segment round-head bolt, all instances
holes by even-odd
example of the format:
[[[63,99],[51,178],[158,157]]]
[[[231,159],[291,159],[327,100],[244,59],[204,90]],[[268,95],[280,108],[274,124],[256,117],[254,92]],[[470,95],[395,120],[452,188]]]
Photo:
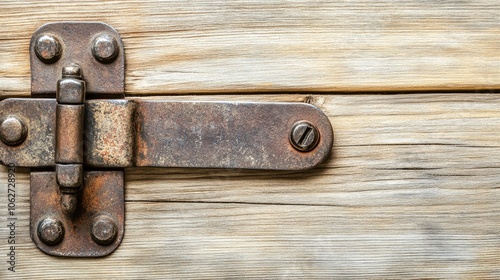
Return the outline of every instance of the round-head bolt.
[[[118,55],[119,51],[118,43],[115,37],[111,35],[106,33],[102,33],[94,38],[92,45],[92,53],[95,59],[103,63],[109,63],[115,60]]]
[[[26,138],[27,134],[27,128],[25,124],[18,118],[14,116],[9,116],[0,120],[0,138],[3,143],[10,146],[20,145]]]
[[[319,141],[319,137],[320,137],[318,129],[312,124],[306,121],[299,121],[293,125],[290,135],[289,140],[293,147],[299,151],[303,152],[307,152],[313,150],[317,145]]]
[[[50,217],[43,220],[39,223],[37,232],[39,237],[41,241],[47,245],[52,246],[59,244],[63,240],[64,234],[64,228],[61,221]]]
[[[91,235],[93,240],[97,243],[101,245],[108,245],[114,242],[117,236],[117,228],[116,224],[112,218],[106,215],[100,215],[94,219],[91,230]]]
[[[36,39],[34,43],[34,50],[38,58],[43,62],[48,64],[56,62],[61,56],[62,52],[62,48],[60,43],[58,39],[54,35],[43,34]]]

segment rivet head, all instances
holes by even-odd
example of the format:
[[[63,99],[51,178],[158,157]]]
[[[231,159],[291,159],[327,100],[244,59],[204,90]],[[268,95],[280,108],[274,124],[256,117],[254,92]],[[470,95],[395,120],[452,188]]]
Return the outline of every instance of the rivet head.
[[[92,226],[91,233],[92,239],[97,243],[101,245],[108,245],[114,242],[117,236],[117,227],[115,223],[112,218],[106,215],[100,215],[94,219]]]
[[[27,128],[25,124],[18,118],[14,116],[9,116],[0,120],[0,138],[3,143],[10,146],[20,145],[26,138],[27,134]]]
[[[63,240],[64,234],[64,228],[60,220],[53,218],[49,217],[41,221],[38,226],[38,235],[41,241],[47,245],[52,246],[59,244]]]
[[[92,53],[95,59],[103,63],[109,63],[115,60],[118,55],[119,51],[117,39],[110,34],[104,33],[95,37],[92,44]]]
[[[319,141],[319,131],[314,125],[309,122],[305,121],[299,121],[293,125],[291,131],[289,140],[293,147],[299,151],[303,152],[307,152],[313,150],[317,145]]]
[[[45,34],[40,36],[35,40],[34,49],[37,56],[41,61],[48,64],[56,62],[61,56],[62,50],[61,45],[59,41],[55,36]]]

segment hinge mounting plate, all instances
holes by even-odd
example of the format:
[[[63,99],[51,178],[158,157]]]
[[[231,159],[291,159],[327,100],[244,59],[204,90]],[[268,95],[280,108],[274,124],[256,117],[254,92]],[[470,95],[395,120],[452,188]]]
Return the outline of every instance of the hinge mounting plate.
[[[116,249],[122,241],[124,233],[124,180],[123,169],[93,171],[86,166],[84,160],[84,131],[85,99],[91,97],[104,97],[118,99],[124,97],[124,48],[119,34],[111,27],[103,23],[89,22],[61,22],[46,24],[38,29],[32,36],[30,47],[31,77],[32,97],[44,99],[14,100],[13,103],[31,104],[25,115],[17,113],[17,117],[26,119],[29,124],[28,131],[34,132],[39,129],[42,133],[31,134],[26,145],[19,146],[19,150],[9,162],[25,165],[16,159],[32,159],[38,153],[41,157],[35,157],[38,162],[32,167],[55,166],[55,172],[39,171],[33,170],[31,174],[31,186],[30,231],[32,239],[41,250],[51,255],[75,257],[92,257],[108,255]],[[32,113],[33,108],[39,108],[37,114]]]

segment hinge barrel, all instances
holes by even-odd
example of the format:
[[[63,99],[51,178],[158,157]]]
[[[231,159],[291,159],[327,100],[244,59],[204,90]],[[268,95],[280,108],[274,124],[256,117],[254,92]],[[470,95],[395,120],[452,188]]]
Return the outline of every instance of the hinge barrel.
[[[56,115],[56,163],[76,163],[83,164],[83,139],[84,117],[84,105],[77,105],[57,104]]]
[[[61,207],[63,212],[71,218],[75,212],[78,203],[77,194],[82,187],[83,179],[83,140],[84,118],[84,104],[86,87],[86,83],[82,79],[81,70],[78,65],[74,64],[62,68],[62,78],[57,83],[56,97],[57,101],[56,118],[56,175],[57,181],[61,194]]]

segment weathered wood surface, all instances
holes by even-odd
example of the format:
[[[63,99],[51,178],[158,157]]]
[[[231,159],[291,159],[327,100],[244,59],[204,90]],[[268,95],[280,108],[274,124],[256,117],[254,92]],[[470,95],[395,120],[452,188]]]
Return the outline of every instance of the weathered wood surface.
[[[79,278],[107,279],[128,278],[238,278],[243,277],[287,278],[293,276],[303,278],[437,278],[500,279],[500,94],[449,94],[344,95],[240,95],[181,97],[185,99],[280,101],[308,101],[322,108],[330,118],[336,134],[332,158],[318,168],[302,172],[286,172],[190,169],[131,169],[126,171],[126,230],[124,242],[112,256],[100,259],[73,259],[50,257],[39,251],[29,238],[29,180],[27,171],[17,171],[17,273],[6,271],[7,237],[6,184],[5,167],[0,174],[0,264],[0,278],[45,278],[56,279]]]
[[[322,91],[469,90],[500,88],[500,2],[493,0],[422,1],[418,0],[350,0],[334,1],[326,0],[306,1],[259,0],[163,1],[159,0],[139,1],[21,1],[3,0],[0,5],[0,96],[28,95],[30,90],[29,53],[29,40],[33,32],[44,23],[55,21],[103,21],[115,27],[123,37],[127,56],[126,91],[133,94],[210,92]]]
[[[336,1],[217,0],[205,1],[19,1],[3,0],[0,5],[0,98],[30,95],[29,42],[32,33],[44,23],[56,21],[103,21],[115,27],[122,35],[126,51],[126,92],[131,95],[202,93],[234,93],[233,95],[184,97],[193,99],[312,102],[322,108],[331,119],[336,134],[332,158],[318,168],[303,172],[285,172],[191,169],[129,169],[126,178],[126,230],[124,242],[112,256],[99,259],[71,259],[51,257],[39,251],[29,237],[29,178],[27,170],[17,171],[16,240],[16,273],[7,272],[8,246],[6,168],[0,170],[0,279],[198,278],[239,278],[243,276],[274,278],[403,278],[500,278],[500,95],[474,93],[477,89],[489,92],[500,89],[500,2],[491,0],[441,1],[352,0]],[[444,94],[353,95],[349,94],[320,95],[319,92],[383,92],[449,91]],[[302,92],[317,93],[310,95],[289,95],[282,92]],[[471,93],[453,93],[455,89]]]

